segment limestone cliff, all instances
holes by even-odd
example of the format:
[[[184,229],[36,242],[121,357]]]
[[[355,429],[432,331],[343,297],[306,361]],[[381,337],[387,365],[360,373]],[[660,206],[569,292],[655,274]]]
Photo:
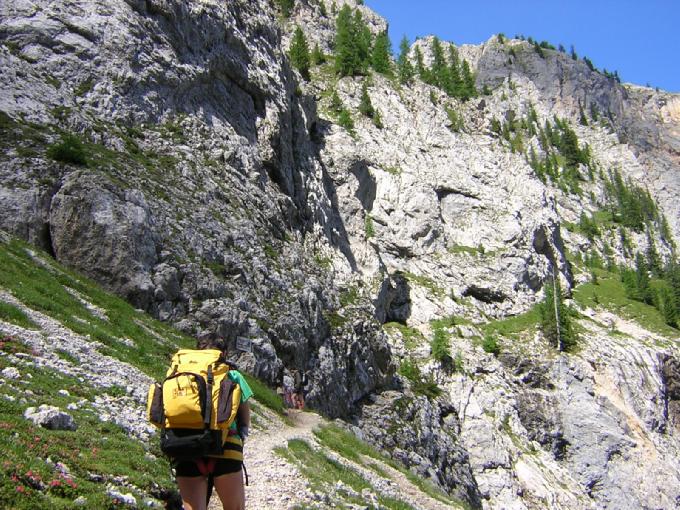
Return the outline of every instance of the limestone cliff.
[[[489,92],[463,102],[416,78],[410,85],[380,74],[339,78],[328,63],[314,67],[307,82],[291,66],[286,54],[296,25],[327,54],[332,49],[335,10],[346,4],[359,11],[374,34],[388,26],[379,16],[353,1],[297,1],[288,20],[267,0],[210,1],[152,0],[57,2],[19,0],[0,10],[0,122],[0,227],[41,247],[148,312],[190,334],[250,339],[253,350],[239,355],[239,364],[275,386],[286,370],[304,370],[309,376],[307,403],[326,414],[351,421],[357,432],[475,508],[673,508],[680,503],[678,359],[677,330],[635,322],[622,306],[596,301],[584,255],[632,266],[635,252],[649,251],[652,242],[664,262],[676,257],[672,240],[680,237],[679,175],[680,121],[678,96],[620,83],[557,51],[537,52],[528,42],[494,37],[484,44],[456,49],[475,71],[477,88]],[[580,347],[572,354],[558,353],[533,326],[518,332],[493,329],[494,321],[523,315],[542,299],[544,283],[556,274],[579,311]],[[621,231],[612,220],[594,237],[577,227],[583,213],[592,218],[605,209],[613,169],[631,184],[648,189],[661,211],[645,229]],[[569,126],[591,158],[569,177],[541,178],[528,160],[531,150],[542,151],[534,126]],[[395,370],[413,361],[439,392],[426,395]],[[80,142],[86,160],[64,163],[49,152],[72,135]],[[431,356],[430,337],[443,331],[454,357],[447,366]],[[333,91],[352,115],[354,129],[340,127],[331,102]],[[382,125],[358,112],[364,85]],[[509,124],[524,137],[521,151],[495,127]],[[498,356],[485,352],[479,341],[492,332],[502,347]],[[432,60],[432,37],[415,42],[427,66]]]

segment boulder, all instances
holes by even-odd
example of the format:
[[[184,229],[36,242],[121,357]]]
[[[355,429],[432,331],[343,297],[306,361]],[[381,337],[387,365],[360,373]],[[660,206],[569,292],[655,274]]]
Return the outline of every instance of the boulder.
[[[66,430],[73,431],[77,430],[77,425],[71,415],[62,411],[58,408],[50,405],[43,404],[36,409],[35,407],[30,407],[25,410],[24,417],[32,422],[36,425],[52,430]]]

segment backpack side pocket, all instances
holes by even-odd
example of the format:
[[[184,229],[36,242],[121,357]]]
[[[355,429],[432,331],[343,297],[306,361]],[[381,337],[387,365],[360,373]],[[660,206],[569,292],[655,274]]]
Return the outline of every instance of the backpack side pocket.
[[[217,405],[216,422],[219,424],[227,423],[229,425],[235,418],[237,409],[234,409],[233,402],[233,394],[237,385],[226,376],[225,375],[220,384],[219,395]]]
[[[149,388],[147,400],[147,416],[149,421],[155,426],[160,427],[164,425],[165,417],[163,407],[163,393],[161,383],[154,383]]]

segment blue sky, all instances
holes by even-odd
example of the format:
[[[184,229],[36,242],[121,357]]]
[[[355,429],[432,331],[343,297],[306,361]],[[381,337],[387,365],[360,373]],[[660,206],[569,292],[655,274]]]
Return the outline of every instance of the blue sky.
[[[418,36],[436,35],[441,39],[459,44],[484,42],[492,35],[501,32],[510,37],[521,34],[541,41],[545,40],[556,46],[561,43],[569,51],[572,44],[579,57],[587,56],[597,68],[618,71],[622,81],[651,86],[674,92],[680,92],[680,0],[541,0],[365,0],[365,4],[386,19],[390,25],[389,33],[397,54],[400,39],[405,35],[412,41]]]

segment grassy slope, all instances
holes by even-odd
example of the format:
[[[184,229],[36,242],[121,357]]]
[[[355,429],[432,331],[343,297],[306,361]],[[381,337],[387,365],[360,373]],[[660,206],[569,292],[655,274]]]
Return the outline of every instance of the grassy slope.
[[[21,377],[15,381],[9,380],[0,387],[0,442],[3,446],[4,457],[0,472],[0,498],[5,508],[72,508],[74,499],[83,495],[89,508],[108,508],[112,501],[105,495],[107,483],[111,482],[122,493],[131,492],[139,497],[144,493],[157,493],[160,487],[172,488],[169,466],[156,449],[156,443],[144,445],[134,440],[118,425],[100,421],[92,403],[97,395],[120,396],[123,387],[132,382],[121,380],[121,385],[103,390],[85,381],[42,367],[38,369],[31,360],[42,353],[32,352],[20,333],[4,335],[0,347],[0,369],[17,368]],[[105,292],[91,281],[57,264],[45,254],[18,241],[0,244],[0,288],[27,307],[51,317],[87,341],[100,342],[99,352],[134,366],[155,379],[163,375],[170,355],[178,346],[191,346],[191,339],[137,311],[122,300]],[[77,404],[77,409],[68,410],[78,425],[77,432],[48,430],[34,425],[22,416],[27,407],[51,404],[65,410],[68,404]],[[12,325],[32,330],[40,329],[19,306],[2,300],[0,304],[0,320]],[[60,461],[69,468],[70,476],[64,477],[53,466]],[[77,363],[76,359],[67,353],[56,351],[65,363]]]
[[[378,478],[396,483],[394,476],[386,472],[390,468],[400,473],[424,494],[452,508],[466,508],[465,504],[448,496],[428,481],[420,478],[396,462],[390,459],[342,428],[332,424],[323,426],[314,431],[315,441],[311,443],[301,439],[293,439],[288,442],[287,447],[276,449],[277,454],[296,466],[300,473],[308,479],[311,489],[329,496],[337,507],[344,508],[349,505],[371,506],[371,494],[375,496],[381,508],[392,510],[414,510],[413,506],[401,499],[384,494],[367,479],[356,467],[371,470]]]

